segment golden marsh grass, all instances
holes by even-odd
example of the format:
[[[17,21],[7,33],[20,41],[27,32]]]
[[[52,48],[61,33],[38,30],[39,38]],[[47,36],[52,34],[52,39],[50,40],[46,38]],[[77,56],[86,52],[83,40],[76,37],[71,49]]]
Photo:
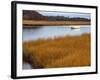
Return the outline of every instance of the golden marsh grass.
[[[68,36],[51,39],[49,39],[43,40],[45,39],[41,39],[34,41],[23,42],[23,61],[29,62],[33,67],[34,68],[49,68],[66,67],[72,67],[85,66],[89,66],[91,65],[90,56],[91,56],[90,52],[91,54],[90,45],[91,47],[90,42],[91,44],[90,39],[90,34],[84,34],[80,36]]]
[[[23,25],[35,25],[35,26],[38,25],[36,26],[41,25],[47,25],[49,26],[52,25],[50,26],[54,25],[52,26],[57,25],[90,25],[90,21],[77,21],[73,20],[69,21],[70,20],[66,21],[42,21],[28,20],[23,20]],[[24,26],[24,27],[25,27],[26,26]]]

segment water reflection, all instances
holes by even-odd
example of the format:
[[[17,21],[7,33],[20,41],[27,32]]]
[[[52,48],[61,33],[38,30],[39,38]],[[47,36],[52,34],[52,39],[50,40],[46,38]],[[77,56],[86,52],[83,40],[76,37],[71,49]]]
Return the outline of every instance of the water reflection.
[[[27,63],[23,63],[23,69],[32,69],[32,68],[31,64]]]
[[[81,26],[80,30],[75,30],[70,28],[72,27],[60,26],[45,26],[40,28],[34,29],[35,28],[31,29],[33,28],[29,29],[23,29],[23,41],[34,40],[36,40],[42,38],[44,39],[57,37],[71,35],[69,36],[80,35],[84,33],[90,33],[90,26],[88,25],[86,26]]]

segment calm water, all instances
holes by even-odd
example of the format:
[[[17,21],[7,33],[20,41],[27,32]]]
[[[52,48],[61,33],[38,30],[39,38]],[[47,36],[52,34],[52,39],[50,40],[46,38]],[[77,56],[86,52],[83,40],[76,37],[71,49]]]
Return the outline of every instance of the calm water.
[[[32,66],[28,63],[23,63],[23,69],[32,69]]]
[[[32,29],[23,29],[23,41],[35,40],[43,38],[44,39],[57,37],[71,35],[72,36],[76,35],[80,35],[84,33],[90,33],[90,26],[84,27],[85,26],[81,26],[80,30],[71,29],[70,27],[62,26],[57,27],[59,26],[46,26],[44,27],[39,28],[35,29],[30,28]]]
[[[57,37],[71,35],[69,36],[80,35],[86,33],[90,33],[90,26],[84,27],[85,26],[81,26],[80,30],[71,29],[70,27],[61,26],[57,27],[59,26],[46,26],[44,27],[43,27],[35,29],[31,28],[32,29],[23,29],[23,34],[22,32],[23,37],[23,41],[35,40],[43,38],[44,39]],[[24,63],[23,65],[23,69],[32,69],[32,66],[28,63]]]

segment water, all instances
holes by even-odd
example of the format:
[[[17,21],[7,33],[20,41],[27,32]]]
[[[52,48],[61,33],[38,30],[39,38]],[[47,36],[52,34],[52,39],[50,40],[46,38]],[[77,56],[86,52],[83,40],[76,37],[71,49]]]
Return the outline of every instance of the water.
[[[32,66],[28,63],[23,63],[23,69],[32,69]]]
[[[71,35],[70,36],[80,35],[84,33],[90,33],[90,26],[88,25],[86,26],[81,26],[80,30],[71,29],[70,27],[62,26],[43,26],[45,27],[41,26],[43,27],[35,29],[34,28],[28,29],[23,29],[23,41],[35,40],[43,38],[44,39],[58,37]]]

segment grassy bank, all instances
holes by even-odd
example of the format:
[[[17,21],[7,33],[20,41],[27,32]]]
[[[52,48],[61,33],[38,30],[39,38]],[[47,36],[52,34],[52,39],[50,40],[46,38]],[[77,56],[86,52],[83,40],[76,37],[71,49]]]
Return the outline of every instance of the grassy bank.
[[[90,34],[84,34],[80,36],[71,36],[61,37],[53,39],[49,39],[45,40],[42,39],[34,41],[27,42],[23,42],[23,60],[30,63],[33,67],[34,68],[44,68],[61,67],[68,67],[85,66],[90,66]]]
[[[55,26],[60,25],[58,26],[63,25],[90,25],[90,21],[84,21],[86,20],[80,21],[76,21],[78,20],[74,21],[70,20],[72,21],[68,20],[70,21],[42,21],[28,20],[23,20],[23,25],[26,26]]]

